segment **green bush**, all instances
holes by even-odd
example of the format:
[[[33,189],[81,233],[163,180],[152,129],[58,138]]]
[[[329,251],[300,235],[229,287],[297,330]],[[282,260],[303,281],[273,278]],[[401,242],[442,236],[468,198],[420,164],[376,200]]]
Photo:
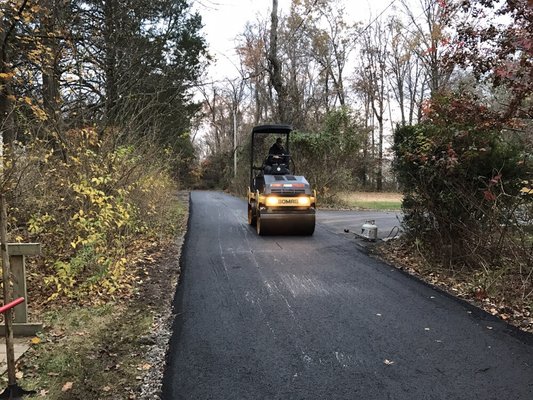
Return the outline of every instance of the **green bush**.
[[[298,172],[303,173],[319,193],[321,203],[331,201],[338,191],[353,187],[355,177],[358,173],[358,168],[361,163],[359,152],[365,131],[357,117],[348,108],[341,108],[331,111],[327,116],[321,130],[317,133],[295,132],[292,136],[291,153]]]
[[[507,259],[506,246],[514,246],[513,254],[518,248],[522,262],[531,258],[531,252],[516,239],[522,230],[517,220],[517,212],[526,201],[520,192],[524,181],[530,173],[531,158],[520,137],[504,126],[495,114],[472,98],[465,96],[445,96],[433,100],[424,120],[419,125],[398,127],[395,132],[393,149],[395,158],[393,166],[404,192],[403,208],[405,229],[410,236],[425,244],[427,249],[447,264],[459,263],[473,267],[498,264]]]

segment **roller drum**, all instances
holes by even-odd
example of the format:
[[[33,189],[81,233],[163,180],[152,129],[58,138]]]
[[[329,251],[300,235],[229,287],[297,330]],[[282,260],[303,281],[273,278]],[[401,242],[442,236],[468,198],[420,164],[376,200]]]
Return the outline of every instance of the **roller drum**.
[[[315,213],[313,209],[312,212],[304,213],[299,212],[285,213],[260,212],[258,216],[256,228],[259,235],[311,235],[314,233],[315,225]]]

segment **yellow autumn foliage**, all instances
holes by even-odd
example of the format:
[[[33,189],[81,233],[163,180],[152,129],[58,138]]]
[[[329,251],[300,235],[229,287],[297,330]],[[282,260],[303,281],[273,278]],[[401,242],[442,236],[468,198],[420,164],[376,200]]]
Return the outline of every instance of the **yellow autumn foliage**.
[[[132,289],[131,249],[139,240],[150,241],[165,240],[172,236],[178,223],[175,198],[176,186],[169,174],[157,161],[155,155],[141,154],[132,146],[111,147],[100,141],[92,128],[69,132],[69,138],[74,146],[69,149],[66,160],[50,154],[50,150],[43,150],[43,143],[36,141],[30,146],[25,145],[23,161],[19,160],[18,165],[26,165],[11,199],[12,235],[16,232],[19,238],[43,244],[44,256],[31,274],[35,282],[44,282],[49,299],[66,298],[79,300],[107,298],[111,296],[128,294]]]

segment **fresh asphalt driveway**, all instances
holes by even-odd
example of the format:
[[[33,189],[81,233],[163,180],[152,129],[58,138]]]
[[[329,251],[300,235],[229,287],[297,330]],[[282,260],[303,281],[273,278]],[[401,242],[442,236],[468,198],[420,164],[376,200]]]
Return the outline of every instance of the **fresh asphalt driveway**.
[[[319,216],[315,234],[310,237],[260,237],[247,225],[246,204],[243,200],[218,192],[192,192],[189,227],[182,256],[182,275],[175,299],[175,322],[163,387],[163,400],[192,399],[250,400],[271,399],[362,399],[525,400],[533,400],[533,341],[531,335],[523,334],[499,320],[443,293],[359,251],[352,236],[344,234],[342,215],[336,225]]]

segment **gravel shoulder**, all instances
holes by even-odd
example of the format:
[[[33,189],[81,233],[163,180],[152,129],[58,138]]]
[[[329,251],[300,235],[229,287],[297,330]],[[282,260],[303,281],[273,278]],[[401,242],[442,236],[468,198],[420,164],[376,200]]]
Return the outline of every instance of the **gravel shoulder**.
[[[166,364],[166,358],[172,334],[172,325],[175,317],[172,304],[180,276],[180,270],[181,250],[187,233],[189,192],[181,192],[180,199],[187,207],[187,219],[184,223],[184,228],[170,250],[161,261],[150,270],[150,278],[142,287],[138,300],[140,306],[147,305],[152,311],[154,315],[153,333],[145,338],[149,346],[146,353],[146,363],[152,366],[143,377],[140,389],[139,400],[160,399],[164,371]]]

